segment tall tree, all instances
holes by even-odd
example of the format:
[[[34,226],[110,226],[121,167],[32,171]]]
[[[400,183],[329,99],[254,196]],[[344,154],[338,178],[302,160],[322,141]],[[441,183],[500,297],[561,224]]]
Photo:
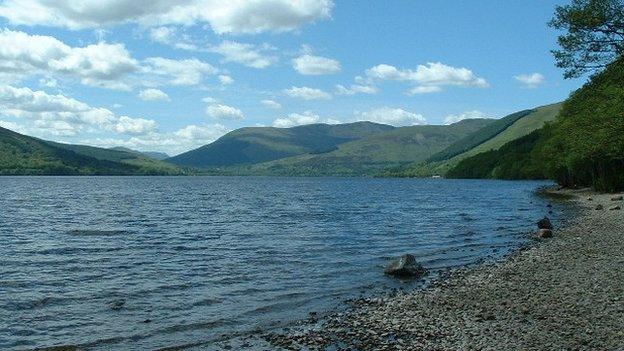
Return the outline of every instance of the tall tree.
[[[557,62],[557,66],[565,70],[564,78],[573,78],[578,77],[585,73],[601,69],[624,54],[624,0],[572,0],[571,4],[557,7],[554,18],[550,21],[549,26],[566,32],[558,38],[560,49],[552,51]]]

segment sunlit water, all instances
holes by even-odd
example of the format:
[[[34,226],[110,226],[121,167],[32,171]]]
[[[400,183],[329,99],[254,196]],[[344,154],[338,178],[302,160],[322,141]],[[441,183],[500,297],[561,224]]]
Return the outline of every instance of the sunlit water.
[[[92,350],[135,350],[194,344],[210,346],[217,338],[283,324],[305,317],[309,311],[327,309],[348,298],[384,286],[418,286],[414,283],[401,283],[383,275],[383,267],[392,257],[411,252],[433,272],[452,266],[472,264],[486,257],[501,257],[526,241],[526,233],[534,229],[536,220],[548,213],[547,200],[534,194],[534,190],[545,183],[424,179],[185,177],[0,177],[0,349],[14,350],[59,345],[79,345]]]

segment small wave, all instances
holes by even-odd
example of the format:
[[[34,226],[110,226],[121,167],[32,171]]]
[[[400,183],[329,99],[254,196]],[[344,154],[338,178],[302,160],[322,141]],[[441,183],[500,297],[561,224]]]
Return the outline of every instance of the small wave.
[[[71,230],[67,232],[68,234],[76,236],[110,236],[130,234],[130,232],[125,230],[103,230],[81,229],[74,229],[76,230]]]

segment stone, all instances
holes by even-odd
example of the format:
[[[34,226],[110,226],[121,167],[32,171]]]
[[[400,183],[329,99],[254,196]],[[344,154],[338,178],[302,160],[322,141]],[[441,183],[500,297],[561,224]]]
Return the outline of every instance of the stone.
[[[539,229],[536,234],[536,238],[543,239],[550,238],[554,235],[553,234],[552,230],[548,229]]]
[[[621,210],[621,207],[619,206],[614,206],[609,208],[611,209],[609,210]]]
[[[605,207],[601,204],[599,204],[594,208],[597,210],[603,210],[604,208]]]
[[[538,221],[537,224],[539,229],[547,229],[552,230],[553,228],[552,224],[549,218],[548,217],[544,217],[544,218]]]
[[[624,196],[615,196],[617,197],[613,197],[612,196],[611,201],[622,201],[624,200]]]
[[[405,254],[398,259],[390,263],[385,270],[385,274],[398,277],[409,278],[417,278],[428,274],[428,270],[418,263],[413,255],[409,254]]]

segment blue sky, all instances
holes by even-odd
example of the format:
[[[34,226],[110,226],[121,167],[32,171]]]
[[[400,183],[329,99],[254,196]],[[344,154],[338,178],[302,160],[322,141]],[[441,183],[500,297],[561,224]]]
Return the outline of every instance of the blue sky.
[[[290,126],[308,123],[337,123],[368,120],[400,126],[418,124],[442,124],[472,117],[499,118],[516,111],[563,100],[585,80],[563,80],[561,71],[555,67],[550,50],[556,47],[557,33],[546,26],[556,7],[566,1],[544,0],[417,1],[413,0],[370,1],[340,0],[92,0],[80,1],[0,0],[0,15],[3,30],[0,34],[0,126],[51,140],[102,146],[125,146],[141,150],[157,150],[174,154],[207,144],[230,130],[246,126]]]

